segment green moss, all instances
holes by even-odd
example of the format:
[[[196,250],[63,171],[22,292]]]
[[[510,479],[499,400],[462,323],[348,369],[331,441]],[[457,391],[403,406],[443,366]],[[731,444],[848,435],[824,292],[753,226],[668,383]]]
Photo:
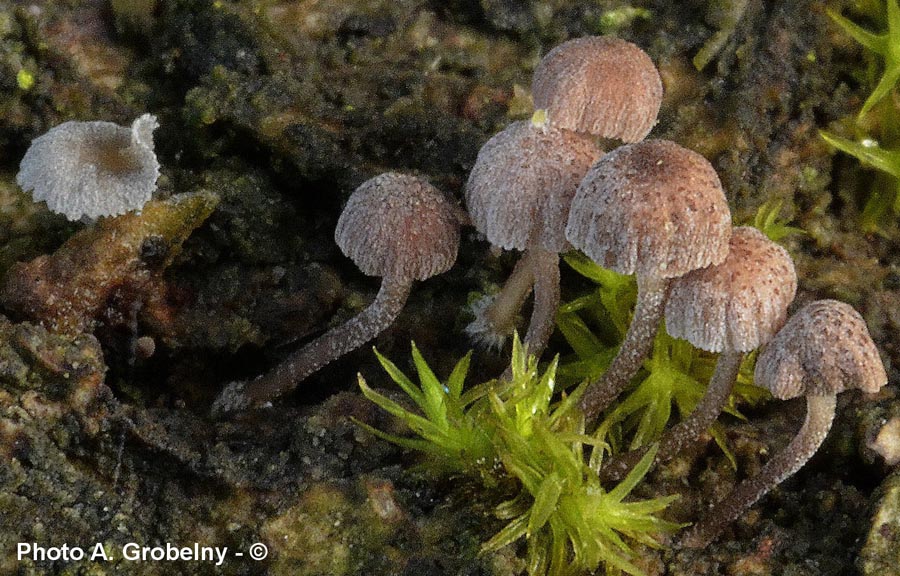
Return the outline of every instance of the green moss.
[[[632,574],[643,573],[632,561],[631,542],[656,547],[655,534],[676,530],[680,526],[656,517],[675,497],[625,501],[648,470],[656,453],[652,450],[619,485],[610,490],[601,485],[596,469],[587,464],[591,452],[600,442],[585,433],[585,420],[577,406],[582,387],[556,401],[556,359],[541,373],[534,357],[529,357],[516,336],[514,340],[510,380],[491,381],[463,393],[463,379],[468,367],[468,356],[459,362],[446,383],[440,383],[414,346],[413,355],[421,382],[417,387],[389,361],[379,356],[383,366],[419,409],[415,413],[369,388],[362,376],[359,381],[365,396],[406,423],[419,438],[397,437],[366,427],[369,431],[398,444],[425,453],[432,469],[444,468],[480,481],[489,488],[498,484],[503,478],[516,480],[519,494],[496,507],[495,515],[508,524],[480,547],[483,554],[495,553],[523,539],[527,542],[526,567],[530,575],[578,574],[597,570],[602,565]]]

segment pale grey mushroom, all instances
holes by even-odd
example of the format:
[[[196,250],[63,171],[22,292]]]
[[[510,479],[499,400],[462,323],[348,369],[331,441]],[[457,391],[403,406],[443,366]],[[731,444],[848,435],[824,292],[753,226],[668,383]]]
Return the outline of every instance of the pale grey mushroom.
[[[492,245],[505,249],[522,250],[524,254],[502,290],[467,329],[470,334],[483,338],[498,338],[512,331],[516,314],[534,284],[534,304],[530,324],[524,341],[531,353],[540,356],[551,334],[559,301],[559,253],[571,248],[564,235],[569,207],[581,178],[602,152],[591,139],[548,125],[539,113],[530,121],[515,122],[489,140],[480,150],[466,185],[466,203],[473,224]]]
[[[624,389],[648,355],[661,318],[670,280],[694,270],[722,262],[726,258],[731,230],[731,215],[716,171],[703,156],[669,141],[647,140],[620,147],[602,157],[590,170],[579,186],[571,207],[566,232],[567,239],[597,264],[623,274],[636,274],[639,293],[633,318],[618,353],[602,377],[589,385],[582,397],[581,405],[588,422],[593,421]]]
[[[270,372],[250,382],[232,382],[224,389],[213,405],[213,414],[219,414],[260,406],[294,389],[297,384],[327,364],[374,338],[393,323],[405,304],[413,281],[426,279],[450,269],[456,260],[459,238],[458,212],[443,194],[422,178],[394,173],[385,173],[364,182],[351,195],[337,223],[335,239],[341,250],[367,275],[383,277],[381,287],[374,301],[363,311],[342,325],[332,329],[291,355]]]
[[[832,300],[820,300],[806,305],[791,317],[758,357],[755,372],[755,383],[771,391],[775,398],[783,400],[805,396],[807,403],[806,419],[796,435],[784,450],[770,459],[758,474],[744,481],[709,511],[703,519],[690,530],[681,543],[687,547],[704,547],[714,540],[722,530],[769,491],[798,470],[812,457],[827,436],[835,414],[836,395],[846,390],[857,389],[873,394],[888,382],[886,372],[863,319],[850,305]]]
[[[655,124],[662,99],[663,88],[659,73],[648,55],[635,44],[610,36],[593,36],[574,39],[554,47],[541,61],[533,74],[532,89],[535,108],[546,109],[551,124],[557,127],[607,138],[616,138],[628,143],[644,139]]]
[[[673,280],[665,308],[665,327],[672,337],[685,339],[701,350],[721,353],[705,395],[687,418],[663,434],[659,442],[656,461],[665,462],[699,438],[703,431],[713,424],[727,402],[745,354],[767,343],[785,323],[788,308],[794,298],[797,287],[797,278],[791,257],[784,248],[773,242],[757,229],[749,227],[737,227],[732,230],[728,255],[722,263],[693,271]],[[613,458],[600,472],[604,480],[614,481],[621,480],[647,450],[638,449]]]
[[[155,191],[160,166],[155,156],[152,133],[158,126],[156,116],[144,114],[133,122],[130,128],[103,121],[80,122],[71,121],[60,124],[34,140],[21,161],[17,182],[22,189],[31,192],[35,201],[45,201],[51,211],[63,214],[70,220],[118,215],[142,208]]]

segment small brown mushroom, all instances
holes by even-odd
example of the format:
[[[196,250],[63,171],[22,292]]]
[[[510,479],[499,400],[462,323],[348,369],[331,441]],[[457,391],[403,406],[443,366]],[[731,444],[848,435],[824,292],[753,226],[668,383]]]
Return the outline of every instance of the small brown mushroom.
[[[805,396],[807,401],[807,416],[800,430],[784,450],[769,460],[759,473],[743,482],[713,508],[683,539],[682,545],[688,547],[704,547],[714,540],[722,530],[769,491],[798,470],[811,458],[827,436],[834,418],[837,394],[848,389],[859,389],[867,393],[875,393],[888,382],[884,367],[862,317],[850,305],[832,300],[822,300],[808,304],[797,312],[777,334],[758,358],[755,373],[756,383],[770,390],[775,397],[782,400]]]
[[[587,420],[591,421],[611,403],[627,385],[649,352],[661,318],[670,280],[693,270],[720,263],[726,258],[731,232],[731,218],[726,199],[716,172],[703,156],[666,140],[648,140],[620,147],[604,156],[592,167],[579,186],[571,206],[566,233],[568,240],[596,263],[623,274],[636,274],[638,287],[637,302],[633,318],[620,349],[604,375],[586,389],[581,402]]]
[[[459,239],[459,223],[456,210],[440,192],[422,178],[387,172],[366,181],[353,192],[337,223],[335,239],[342,251],[367,275],[382,277],[382,285],[373,303],[359,314],[342,325],[332,329],[290,356],[268,374],[249,382],[234,382],[228,385],[213,405],[214,415],[262,405],[294,389],[298,383],[327,364],[372,339],[393,323],[405,304],[413,281],[426,279],[450,269],[455,261]]]
[[[696,439],[713,424],[727,402],[745,354],[768,342],[785,323],[788,308],[796,293],[797,279],[792,260],[786,250],[770,240],[757,229],[749,227],[733,228],[727,258],[720,264],[693,271],[673,280],[665,309],[666,329],[672,336],[685,339],[701,350],[721,353],[706,393],[689,417],[662,435],[659,444],[656,462],[666,462]],[[638,449],[613,458],[600,472],[604,480],[617,481],[624,477],[645,453],[647,449]]]
[[[17,182],[23,190],[31,190],[35,202],[44,200],[51,211],[64,214],[70,221],[84,217],[95,219],[101,216],[118,215],[141,208],[151,197],[155,190],[160,166],[155,155],[152,135],[158,124],[155,115],[144,114],[133,122],[130,128],[103,121],[82,122],[71,121],[60,124],[34,140],[21,161]]]
[[[539,113],[530,121],[515,122],[490,139],[480,150],[466,187],[466,203],[474,226],[485,235],[491,244],[500,248],[523,250],[525,254],[510,279],[491,304],[469,328],[469,332],[485,332],[496,334],[510,327],[533,282],[535,299],[531,320],[525,339],[531,354],[540,355],[551,335],[559,298],[559,277],[558,254],[570,248],[564,233],[570,205],[579,181],[602,152],[591,139],[547,125]]]
[[[606,36],[577,38],[556,46],[541,60],[534,73],[532,88],[535,108],[547,110],[550,123],[557,127],[607,138],[617,138],[627,143],[642,140],[654,126],[661,103],[663,90],[659,73],[648,55],[634,44],[614,37]]]

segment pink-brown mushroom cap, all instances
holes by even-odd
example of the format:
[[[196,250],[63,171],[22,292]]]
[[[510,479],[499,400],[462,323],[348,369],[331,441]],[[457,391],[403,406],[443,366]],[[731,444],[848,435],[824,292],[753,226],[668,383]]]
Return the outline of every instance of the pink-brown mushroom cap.
[[[755,372],[755,384],[768,388],[775,397],[784,400],[804,395],[835,395],[847,389],[860,389],[868,393],[875,393],[888,381],[883,364],[863,318],[850,305],[834,300],[819,300],[806,305],[794,314],[758,357]]]
[[[643,139],[654,126],[662,99],[663,88],[659,73],[648,55],[634,44],[614,37],[584,37],[568,41],[555,47],[541,61],[535,71],[532,84],[534,103],[537,108],[547,109],[550,122],[557,127],[609,138],[618,138],[625,142],[635,142]]]
[[[450,269],[456,260],[459,239],[459,226],[458,217],[453,207],[443,194],[422,178],[394,173],[384,173],[364,182],[351,195],[338,221],[335,233],[335,241],[345,255],[352,259],[364,274],[375,276],[423,280]]]
[[[564,233],[572,198],[581,179],[602,152],[591,139],[549,126],[535,126],[529,121],[520,121],[512,124],[491,138],[480,150],[466,185],[466,203],[474,226],[485,235],[491,244],[502,248],[523,250],[538,247],[554,252],[561,252],[570,248]]]
[[[693,270],[720,263],[726,258],[731,234],[731,216],[719,178],[710,163],[701,155],[666,140],[648,140],[620,147],[600,158],[583,179],[572,202],[566,233],[567,239],[596,263],[624,274],[636,274],[656,278],[674,278]]]
[[[685,339],[698,348],[714,352],[730,351],[749,352],[768,342],[785,323],[788,307],[793,300],[797,287],[797,278],[792,260],[784,248],[770,240],[757,229],[749,227],[733,228],[729,244],[729,254],[722,263],[690,272],[674,280],[670,291],[665,310],[666,328],[671,336]]]

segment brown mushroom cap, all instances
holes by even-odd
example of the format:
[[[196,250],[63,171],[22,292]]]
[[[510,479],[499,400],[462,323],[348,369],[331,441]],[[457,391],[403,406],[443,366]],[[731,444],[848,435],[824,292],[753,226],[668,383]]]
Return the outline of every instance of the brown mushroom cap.
[[[532,88],[535,107],[548,110],[551,123],[557,127],[609,138],[618,138],[625,142],[635,142],[643,139],[654,126],[661,103],[663,89],[659,73],[648,55],[634,44],[614,37],[584,37],[571,40],[555,47],[541,60],[534,73]]]
[[[788,308],[796,293],[797,279],[792,260],[786,250],[770,240],[756,228],[738,227],[733,229],[729,244],[729,254],[722,263],[690,272],[674,280],[667,301],[665,314],[667,331],[674,337],[685,339],[698,348],[714,352],[728,351],[748,352],[769,341],[785,322]]]
[[[364,182],[351,195],[338,221],[335,233],[335,241],[345,255],[352,259],[361,271],[367,275],[415,280],[423,280],[447,270],[455,263],[459,240],[458,218],[453,207],[442,193],[425,180],[414,176],[392,173],[384,173]]]
[[[857,388],[869,393],[877,392],[888,380],[880,357],[863,319],[857,311],[847,304],[833,300],[819,300],[806,305],[794,314],[758,357],[755,372],[756,384],[768,388],[775,397],[784,400],[803,395],[835,395],[845,390]]]
[[[722,262],[726,258],[731,230],[731,218],[726,199],[716,172],[703,156],[669,141],[649,140],[620,147],[602,157],[589,171],[579,186],[571,207],[566,233],[567,239],[595,262],[623,274],[636,274],[651,278],[674,278],[693,270]]]
[[[571,132],[547,126],[537,126],[528,121],[520,121],[512,124],[491,138],[480,150],[466,185],[466,203],[474,226],[485,235],[491,244],[506,249],[525,249],[539,247],[554,252],[562,252],[570,247],[565,237],[565,228],[570,205],[579,182],[602,152],[591,140]]]
[[[50,211],[64,214],[69,220],[76,220],[84,216],[91,218],[123,214],[132,210],[138,210],[149,200],[155,190],[160,167],[153,149],[152,133],[158,125],[155,115],[144,114],[127,127],[104,121],[81,122],[69,121],[53,128],[33,141],[21,162],[17,182],[23,190],[31,190],[35,201],[45,200]]]

